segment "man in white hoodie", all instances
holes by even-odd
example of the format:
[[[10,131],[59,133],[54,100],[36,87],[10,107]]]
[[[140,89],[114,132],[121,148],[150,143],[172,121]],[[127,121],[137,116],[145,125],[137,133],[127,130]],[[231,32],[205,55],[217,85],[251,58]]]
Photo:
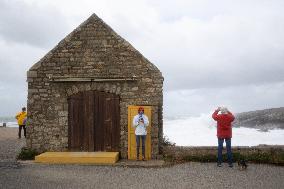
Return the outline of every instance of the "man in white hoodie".
[[[144,113],[144,108],[139,106],[138,113],[133,119],[133,127],[135,127],[136,143],[136,148],[137,156],[136,155],[137,160],[139,160],[139,156],[140,142],[140,138],[142,142],[142,159],[144,162],[145,158],[145,143],[147,132],[146,128],[149,124],[149,122],[148,118]]]

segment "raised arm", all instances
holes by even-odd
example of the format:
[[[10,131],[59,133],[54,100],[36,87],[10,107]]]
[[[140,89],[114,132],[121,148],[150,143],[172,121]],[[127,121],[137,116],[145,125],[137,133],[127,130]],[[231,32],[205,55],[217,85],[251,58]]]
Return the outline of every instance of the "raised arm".
[[[217,121],[218,119],[218,115],[219,109],[217,109],[217,111],[216,109],[212,115],[212,118]]]
[[[231,119],[231,121],[234,121],[235,117],[229,110],[228,113],[230,115]]]
[[[15,116],[15,119],[17,119],[17,121],[20,115],[20,113],[16,113],[18,114]]]
[[[132,127],[137,127],[139,123],[139,118],[136,114],[136,116],[134,116],[133,120]]]
[[[149,125],[149,121],[147,116],[145,114],[143,117],[145,126],[147,127]]]

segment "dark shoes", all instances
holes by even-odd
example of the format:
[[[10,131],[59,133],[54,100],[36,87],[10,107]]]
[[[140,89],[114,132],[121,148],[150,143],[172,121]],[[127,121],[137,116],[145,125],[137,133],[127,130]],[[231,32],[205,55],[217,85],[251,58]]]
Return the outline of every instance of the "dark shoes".
[[[222,164],[221,163],[217,163],[218,168],[219,167],[222,167]],[[229,163],[229,167],[232,168],[233,168],[233,164],[231,163]]]
[[[143,155],[142,157],[142,161],[145,161],[145,157]],[[140,156],[136,157],[136,160],[139,161],[140,160],[139,157]]]

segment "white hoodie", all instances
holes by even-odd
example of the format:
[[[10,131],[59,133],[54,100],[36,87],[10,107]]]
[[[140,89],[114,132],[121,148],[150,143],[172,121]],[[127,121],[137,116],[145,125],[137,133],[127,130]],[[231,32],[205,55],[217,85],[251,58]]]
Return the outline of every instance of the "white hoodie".
[[[146,128],[149,124],[149,121],[147,116],[143,114],[140,116],[138,113],[135,117],[134,115],[133,122],[133,127],[135,127],[135,135],[147,135],[147,131]],[[139,120],[142,118],[144,120],[144,124],[143,122],[139,122]]]

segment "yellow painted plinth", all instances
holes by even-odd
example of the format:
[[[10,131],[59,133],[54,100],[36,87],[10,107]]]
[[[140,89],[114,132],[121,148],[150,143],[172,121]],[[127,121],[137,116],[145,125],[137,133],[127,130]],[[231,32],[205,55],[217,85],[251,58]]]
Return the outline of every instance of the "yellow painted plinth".
[[[113,164],[117,162],[119,158],[119,153],[117,152],[45,152],[35,157],[35,162],[40,163],[69,164]]]

